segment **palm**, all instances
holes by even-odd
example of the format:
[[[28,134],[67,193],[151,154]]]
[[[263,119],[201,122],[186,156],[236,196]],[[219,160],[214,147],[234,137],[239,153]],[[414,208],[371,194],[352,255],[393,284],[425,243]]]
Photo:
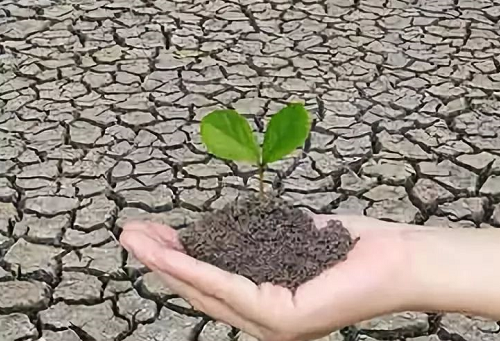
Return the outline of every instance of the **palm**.
[[[398,265],[404,250],[400,246],[399,229],[395,229],[372,219],[361,217],[351,217],[344,223],[354,236],[359,236],[360,240],[349,254],[347,260],[324,272],[319,276],[299,287],[294,295],[287,289],[267,283],[257,286],[246,278],[228,273],[208,264],[200,262],[180,252],[182,248],[173,229],[157,224],[131,224],[125,227],[121,239],[126,248],[132,251],[144,264],[160,274],[171,289],[188,299],[192,305],[215,318],[229,323],[265,340],[307,340],[326,334],[332,330],[385,312],[389,307],[386,297],[394,292],[383,293],[389,280],[396,282]],[[316,223],[320,228],[328,217],[315,216]],[[372,297],[375,291],[386,295],[383,302]],[[364,305],[360,312],[360,302]]]

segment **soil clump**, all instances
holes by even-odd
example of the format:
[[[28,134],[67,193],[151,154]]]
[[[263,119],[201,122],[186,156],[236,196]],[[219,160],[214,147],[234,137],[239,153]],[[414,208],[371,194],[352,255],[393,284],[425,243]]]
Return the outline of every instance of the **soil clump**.
[[[315,277],[325,270],[346,259],[349,251],[355,246],[357,239],[353,239],[347,229],[337,220],[330,220],[325,228],[317,229],[313,220],[306,212],[292,206],[283,199],[268,195],[261,201],[257,195],[243,196],[219,210],[208,213],[201,219],[180,231],[180,238],[187,254],[197,259],[214,265],[224,270],[244,276],[257,284],[268,282],[286,287],[294,292],[298,286]]]

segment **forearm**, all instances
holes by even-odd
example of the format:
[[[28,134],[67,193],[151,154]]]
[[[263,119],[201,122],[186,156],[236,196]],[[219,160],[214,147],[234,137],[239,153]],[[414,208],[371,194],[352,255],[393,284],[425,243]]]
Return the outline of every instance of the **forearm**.
[[[462,312],[468,314],[489,317],[496,320],[500,320],[500,229],[424,229],[408,232],[406,238],[410,255],[410,263],[408,269],[408,310],[444,312]]]

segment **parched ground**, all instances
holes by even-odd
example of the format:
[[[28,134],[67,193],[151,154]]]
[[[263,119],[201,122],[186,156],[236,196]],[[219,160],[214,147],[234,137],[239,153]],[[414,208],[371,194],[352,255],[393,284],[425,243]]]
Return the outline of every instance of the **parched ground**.
[[[271,166],[267,183],[301,206],[316,212],[352,212],[389,220],[457,228],[500,228],[500,1],[474,0],[371,0],[232,0],[228,1],[164,0],[59,0],[0,0],[0,245],[0,341],[34,340],[55,341],[250,340],[224,324],[209,321],[172,293],[118,246],[116,239],[126,218],[146,217],[180,227],[200,217],[201,212],[224,205],[242,191],[256,188],[256,180],[251,168],[210,159],[199,140],[199,119],[214,108],[233,107],[253,118],[253,127],[260,132],[267,119],[287,101],[304,99],[316,121],[304,153]],[[324,340],[499,341],[499,323],[456,314],[434,315],[405,313],[367,321],[334,334]]]

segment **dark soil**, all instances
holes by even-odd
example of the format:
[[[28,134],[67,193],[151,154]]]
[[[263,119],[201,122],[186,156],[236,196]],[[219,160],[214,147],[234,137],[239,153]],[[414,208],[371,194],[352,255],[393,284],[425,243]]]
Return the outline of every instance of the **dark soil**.
[[[208,214],[202,219],[181,230],[180,235],[181,241],[190,256],[211,264],[230,272],[245,276],[257,284],[268,282],[286,287],[294,291],[301,284],[315,277],[325,270],[346,259],[349,251],[353,248],[357,241],[352,239],[347,229],[337,220],[331,220],[325,228],[318,230],[312,218],[302,210],[294,208],[282,199],[268,196],[262,203],[256,195],[241,198],[219,210]]]

